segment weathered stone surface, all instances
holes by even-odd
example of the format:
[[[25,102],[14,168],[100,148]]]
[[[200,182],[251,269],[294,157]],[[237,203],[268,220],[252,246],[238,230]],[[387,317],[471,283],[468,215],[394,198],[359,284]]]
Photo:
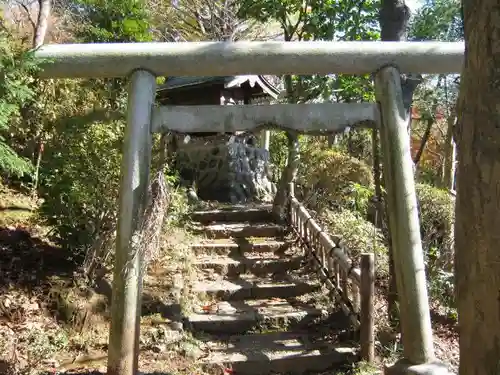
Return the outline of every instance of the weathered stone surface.
[[[271,205],[263,205],[253,208],[244,207],[229,209],[220,209],[191,212],[191,220],[205,224],[216,221],[221,222],[259,222],[272,221]]]
[[[293,306],[284,299],[264,299],[262,300],[257,300],[226,302],[221,302],[211,305],[207,311],[197,311],[189,316],[188,320],[192,328],[198,330],[213,333],[243,333],[258,326],[270,323],[276,326],[288,326],[309,322],[325,313],[321,310],[302,304]]]
[[[300,267],[303,257],[299,256],[280,257],[273,254],[251,253],[244,255],[222,256],[207,255],[199,256],[193,264],[202,269],[209,268],[214,270],[217,274],[232,277],[246,273],[251,273],[257,275],[262,275],[274,273],[282,273],[288,270],[294,270]]]
[[[274,280],[270,278],[258,277],[251,275],[241,275],[239,279],[233,280],[201,281],[194,284],[193,291],[197,293],[209,295],[224,300],[232,300],[261,299],[277,297],[278,298],[287,298],[313,292],[320,287],[319,283],[282,280]]]
[[[318,278],[312,274],[300,271],[304,254],[294,246],[296,240],[285,240],[286,228],[271,222],[261,223],[259,218],[255,223],[246,216],[236,218],[226,214],[216,213],[215,221],[209,220],[204,216],[198,217],[197,230],[208,238],[192,246],[197,255],[196,265],[199,270],[199,281],[193,285],[192,292],[199,293],[202,300],[212,301],[207,305],[196,308],[185,318],[186,330],[202,331],[208,357],[201,359],[209,367],[215,365],[231,368],[236,374],[299,374],[328,371],[335,373],[334,369],[358,357],[350,346],[338,348],[334,345],[349,326],[349,319],[340,311],[327,313],[310,305],[298,304],[298,300],[305,301],[321,288]],[[328,338],[319,333],[323,323],[327,324]],[[276,333],[263,333],[270,329],[283,331]],[[306,334],[302,325],[306,323],[310,332]],[[227,337],[234,333],[247,335]],[[258,334],[252,334],[248,331],[262,331]],[[246,209],[239,207],[238,215]]]
[[[218,223],[216,224],[193,226],[193,231],[203,234],[209,238],[232,238],[255,237],[282,237],[285,232],[284,226],[276,224],[267,224],[229,223]]]
[[[214,239],[191,245],[196,254],[200,255],[204,253],[217,254],[227,254],[237,249],[242,254],[246,252],[283,252],[290,248],[293,245],[294,241],[280,241],[272,239],[260,239],[256,240],[252,239],[248,240],[244,239],[232,239],[221,238],[217,239]]]
[[[350,347],[336,347],[323,342],[313,343],[309,336],[304,334],[288,333],[275,333],[235,336],[231,337],[227,343],[214,343],[209,346],[211,353],[203,362],[225,364],[231,367],[236,374],[257,375],[274,373],[293,374],[303,374],[307,372],[325,371],[335,366],[347,363],[356,359],[355,351]]]
[[[196,185],[198,197],[203,200],[214,200],[235,203],[255,201],[271,201],[275,191],[275,187],[270,180],[271,171],[269,160],[269,154],[267,150],[256,147],[253,135],[243,134],[245,135],[223,135],[208,137],[189,138],[183,142],[178,142],[176,152],[176,166],[186,183]]]
[[[402,359],[390,366],[386,366],[384,369],[384,374],[387,375],[454,375],[444,363],[438,361],[434,362],[416,365],[410,363],[406,360]]]

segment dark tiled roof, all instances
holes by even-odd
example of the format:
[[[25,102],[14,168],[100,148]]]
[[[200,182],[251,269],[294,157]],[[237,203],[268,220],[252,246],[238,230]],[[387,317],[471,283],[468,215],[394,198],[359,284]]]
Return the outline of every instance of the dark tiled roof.
[[[239,78],[243,78],[246,76],[214,76],[194,77],[183,76],[179,77],[171,77],[167,79],[165,83],[159,86],[157,91],[163,92],[167,91],[171,91],[192,86],[200,86],[210,84],[228,84]],[[266,93],[276,98],[279,93],[278,89],[274,86],[262,76],[248,76],[250,80],[252,77]]]

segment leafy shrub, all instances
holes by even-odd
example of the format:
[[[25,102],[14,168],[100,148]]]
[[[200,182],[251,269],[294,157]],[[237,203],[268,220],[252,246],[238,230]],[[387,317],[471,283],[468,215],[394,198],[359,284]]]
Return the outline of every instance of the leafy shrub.
[[[454,298],[454,279],[453,268],[454,250],[453,245],[454,199],[448,192],[426,184],[417,184],[416,187],[418,199],[422,240],[429,283],[429,289],[431,300],[437,302],[442,306],[446,308],[453,308],[455,303]]]
[[[303,200],[316,209],[321,210],[327,207],[343,207],[353,209],[359,208],[361,211],[366,210],[367,200],[369,195],[368,192],[372,187],[372,173],[370,167],[365,163],[342,152],[331,149],[322,149],[314,146],[308,148],[307,152],[303,152],[303,157],[298,174],[298,183],[302,189],[304,195]]]
[[[10,141],[10,132],[11,121],[20,115],[20,110],[23,105],[33,98],[34,93],[29,84],[33,81],[31,76],[38,69],[31,54],[23,52],[20,46],[15,46],[13,37],[8,34],[5,29],[1,29],[0,32],[0,172],[7,175],[12,175],[19,177],[32,172],[32,166],[29,160],[19,156],[17,152],[6,142],[6,135]]]
[[[367,160],[367,161],[372,159],[372,144],[371,129],[354,129],[356,130],[351,130],[347,133],[343,134],[340,138],[339,147],[345,152],[349,155],[355,158],[362,160]]]
[[[166,181],[168,185],[169,203],[168,210],[167,214],[165,218],[165,224],[167,228],[174,227],[180,225],[185,219],[188,212],[190,208],[190,204],[188,201],[186,188],[179,186],[179,179],[177,175],[167,175]]]
[[[122,121],[96,122],[84,126],[78,119],[71,119],[62,124],[46,152],[44,161],[45,173],[44,184],[41,188],[41,195],[44,200],[41,210],[41,215],[50,225],[54,226],[55,233],[63,244],[71,248],[84,248],[89,245],[99,232],[111,228],[116,219],[117,200],[120,176],[121,148],[124,126]]]
[[[278,182],[282,172],[285,167],[287,163],[288,157],[288,140],[287,135],[285,131],[271,131],[270,144],[269,146],[270,160],[272,167],[273,174],[272,175],[272,179],[274,182]],[[307,145],[309,140],[307,136],[299,135],[298,137],[300,148],[300,158],[302,159],[307,153]]]
[[[122,144],[125,124],[122,120],[95,121],[89,124],[82,123],[82,119],[77,117],[59,123],[59,127],[46,152],[44,160],[44,183],[41,188],[41,195],[44,200],[40,210],[41,217],[54,227],[54,234],[64,246],[73,249],[86,250],[92,245],[98,236],[115,228],[117,216]],[[166,221],[166,225],[174,225],[180,221],[187,208],[186,195],[184,189],[174,188],[178,178],[165,170],[170,205]]]
[[[371,201],[374,195],[374,189],[372,186],[368,187],[361,184],[355,182],[351,182],[346,190],[346,194],[343,198],[343,206],[351,210],[359,213],[363,218],[367,218],[369,210],[372,208]]]
[[[453,238],[454,208],[454,199],[447,191],[425,184],[417,184],[416,188],[418,200],[422,240],[423,246],[427,256],[427,260],[435,268],[451,271],[453,267]]]
[[[270,162],[273,167],[273,174],[272,178],[275,183],[279,180],[280,174],[286,164],[288,152],[288,143],[285,131],[271,131],[270,138],[269,150]]]
[[[326,210],[321,218],[322,222],[327,227],[329,232],[342,238],[349,256],[354,262],[358,262],[362,253],[374,253],[376,258],[376,273],[378,277],[386,277],[388,274],[388,253],[382,233],[373,224],[361,217],[359,213],[345,209],[337,211]]]

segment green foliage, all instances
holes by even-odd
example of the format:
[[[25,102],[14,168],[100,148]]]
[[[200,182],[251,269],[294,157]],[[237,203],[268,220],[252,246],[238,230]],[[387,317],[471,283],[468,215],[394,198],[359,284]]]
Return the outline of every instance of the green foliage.
[[[431,40],[456,41],[464,39],[463,28],[463,24],[461,14],[461,2],[458,0],[427,0],[418,10],[412,19],[410,24],[409,37],[410,40]]]
[[[17,177],[21,177],[25,175],[29,175],[32,173],[33,167],[31,163],[28,159],[21,157],[9,146],[5,142],[5,138],[2,136],[0,136],[0,172],[4,175]]]
[[[12,135],[11,122],[20,116],[20,110],[22,106],[33,98],[34,94],[29,85],[33,80],[31,75],[37,71],[36,64],[31,54],[22,51],[21,47],[15,45],[13,37],[3,30],[0,30],[0,172],[5,175],[12,175],[18,177],[32,173],[32,166],[30,161],[22,157],[8,144]]]
[[[177,176],[173,175],[167,175],[167,181],[169,192],[169,202],[168,213],[165,219],[165,225],[167,228],[182,225],[190,208],[191,208],[187,198],[187,193],[185,188],[179,186],[179,180]]]
[[[416,187],[418,200],[422,239],[424,249],[428,252],[432,249],[440,249],[437,253],[433,250],[433,254],[429,256],[429,261],[435,264],[436,268],[441,268],[451,270],[453,258],[453,232],[452,234],[454,219],[454,199],[447,191],[425,184],[417,184]]]
[[[64,245],[71,248],[81,248],[85,249],[100,232],[110,228],[116,220],[116,208],[119,184],[119,176],[121,156],[120,152],[124,126],[122,121],[97,122],[89,124],[83,124],[77,117],[60,124],[44,159],[45,175],[44,184],[40,192],[44,202],[41,208],[41,215],[50,225],[54,226],[55,233]]]
[[[40,189],[40,194],[44,201],[40,209],[40,216],[54,228],[54,233],[62,245],[82,255],[94,242],[99,235],[113,230],[117,219],[117,203],[119,191],[121,154],[125,125],[125,121],[117,116],[105,116],[91,113],[87,116],[65,117],[54,123],[53,136],[44,158],[42,169],[44,183]],[[168,170],[165,170],[169,197],[169,211],[166,221],[166,226],[176,226],[184,216],[188,207],[185,190],[173,187],[178,183],[177,177]]]
[[[290,0],[283,1],[265,0],[242,0],[238,15],[243,18],[253,18],[263,22],[274,20],[279,22],[285,34],[286,41],[296,36],[301,40],[358,40],[375,39],[378,35],[378,22],[377,17],[378,5],[377,1],[370,0],[360,3],[347,0],[342,1],[328,0],[312,0],[308,1]]]
[[[300,18],[296,20],[297,28],[301,22],[308,22],[303,20],[307,15],[306,7],[302,1],[294,0],[284,0],[279,2],[272,0],[262,0],[258,1],[242,0],[241,3],[238,15],[242,18],[253,18],[261,22],[266,22],[272,19],[278,20],[286,33],[292,30],[291,20],[287,19],[287,16],[294,15]]]
[[[454,307],[453,270],[453,262],[454,256],[453,243],[454,199],[447,191],[436,188],[430,185],[422,184],[416,185],[418,200],[421,228],[422,242],[424,250],[431,299],[440,303],[440,305],[447,308]]]
[[[442,152],[444,161],[444,151],[451,145],[446,145],[447,141],[445,135],[448,131],[448,121],[439,121],[437,114],[444,116],[445,120],[453,118],[455,114],[455,107],[459,91],[460,75],[444,75],[425,75],[424,80],[415,90],[413,105],[418,111],[424,124],[428,121],[434,121],[432,127],[439,131],[432,131],[426,146],[426,151],[432,148],[433,154]],[[458,41],[463,40],[463,23],[461,15],[461,5],[459,0],[427,0],[411,19],[409,33],[409,40],[425,40]],[[419,163],[417,177],[419,181],[430,183],[442,183],[443,177],[440,168],[435,162],[427,164],[424,156]],[[417,124],[412,126],[412,137],[424,134]]]
[[[379,6],[378,1],[370,0],[359,2],[349,0],[335,1],[337,0],[317,1],[311,1],[311,11],[308,13],[309,17],[309,21],[304,28],[304,40],[375,40],[379,38],[378,8]]]
[[[338,148],[343,150],[349,155],[360,160],[364,160],[368,163],[371,163],[372,155],[372,144],[371,129],[354,129],[356,130],[351,130],[347,133],[339,137]]]
[[[96,42],[100,43],[107,42],[145,42],[152,41],[152,34],[149,32],[151,27],[151,17],[144,1],[104,0],[77,0],[72,2],[71,13],[75,21],[79,20],[78,27],[75,33],[76,37],[85,42]],[[82,18],[86,21],[81,23]]]
[[[271,131],[270,138],[269,151],[270,161],[274,167],[273,173],[276,173],[280,171],[285,167],[287,159],[288,152],[287,148],[288,143],[287,140],[286,133],[282,131]],[[279,176],[273,174],[273,180],[278,182]]]
[[[342,40],[379,40],[378,9],[378,2],[374,0],[359,2],[348,0],[339,1],[331,0],[312,0],[308,1],[290,0],[277,2],[272,0],[242,0],[238,15],[243,18],[252,18],[262,22],[274,20],[280,24],[286,40],[313,40],[317,41]],[[294,90],[294,102],[305,102],[321,100],[342,102],[346,101],[369,100],[373,98],[373,91],[369,75],[360,76],[334,75],[323,76],[313,75],[309,76],[293,76]]]
[[[56,352],[66,348],[69,343],[69,338],[67,332],[62,329],[58,329],[53,331],[49,334],[44,330],[35,326],[35,327],[30,330],[27,340],[28,352],[31,360],[35,363],[47,359]]]
[[[152,28],[152,18],[145,1],[141,0],[130,1],[126,0],[72,0],[70,8],[70,17],[76,26],[73,34],[80,42],[89,43],[108,43],[151,42],[153,37]],[[126,104],[118,101],[124,98],[123,93],[126,79],[108,79],[102,80],[88,79],[87,85],[100,92],[100,98],[107,100],[107,104],[112,110],[116,110]]]
[[[351,210],[360,214],[364,217],[368,217],[368,211],[370,207],[370,202],[374,194],[374,189],[355,182],[350,182],[348,190],[350,194],[345,195],[344,200],[344,206]]]
[[[270,154],[270,163],[274,166],[272,179],[276,182],[279,180],[281,171],[285,168],[288,158],[288,140],[285,131],[272,131],[271,134],[269,150]],[[304,150],[308,141],[307,137],[303,135],[298,135],[299,143],[301,151],[301,159],[304,154]]]
[[[120,79],[104,80],[89,79],[49,82],[39,86],[40,99],[34,109],[44,127],[38,130],[39,136],[46,140],[47,146],[42,162],[42,185],[39,192],[44,201],[40,211],[41,218],[54,228],[54,233],[63,245],[71,249],[86,250],[99,235],[113,229],[116,221],[122,142],[125,123],[123,117],[126,100],[124,81]],[[69,4],[69,15],[77,25],[72,34],[81,42],[118,42],[151,41],[149,10],[143,1],[103,0],[76,0]]]
[[[386,277],[388,274],[388,253],[384,238],[381,232],[373,224],[366,220],[358,213],[345,209],[339,210],[326,210],[322,216],[322,220],[327,226],[329,232],[342,238],[346,250],[351,259],[358,261],[362,253],[374,253],[376,258],[376,269],[377,277]]]
[[[363,162],[344,153],[337,150],[321,148],[312,144],[302,153],[303,157],[298,174],[298,183],[303,191],[305,200],[316,209],[321,210],[327,207],[338,207],[366,209],[367,205],[366,197],[370,194],[366,192],[372,190],[372,173],[370,167]]]
[[[416,40],[460,41],[464,39],[463,30],[463,23],[461,15],[461,3],[457,0],[427,0],[411,19],[409,31],[409,40]],[[436,108],[441,107],[451,107],[455,104],[458,93],[458,88],[459,76],[455,75],[442,75],[438,77],[431,75],[425,77],[424,83],[418,86],[415,95],[415,101],[418,108],[424,118],[434,117]]]

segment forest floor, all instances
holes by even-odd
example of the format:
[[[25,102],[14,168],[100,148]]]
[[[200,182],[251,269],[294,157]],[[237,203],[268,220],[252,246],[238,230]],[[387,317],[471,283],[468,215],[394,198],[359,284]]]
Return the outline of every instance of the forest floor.
[[[72,255],[49,240],[50,229],[40,224],[36,217],[37,202],[23,194],[0,186],[0,374],[105,374],[109,325],[109,307],[111,284],[109,277],[105,277],[89,286]],[[189,375],[216,374],[231,374],[230,370],[222,368],[202,369],[197,365],[198,360],[206,354],[202,345],[187,333],[179,331],[176,319],[182,310],[193,304],[202,303],[189,295],[188,281],[195,277],[189,264],[192,260],[188,244],[193,238],[182,229],[172,229],[165,238],[163,252],[151,266],[145,281],[141,327],[141,345],[140,366],[142,374],[185,374]],[[450,364],[455,372],[458,364],[458,336],[454,322],[433,310],[433,323],[436,354],[439,359]],[[380,343],[378,349],[382,363],[395,358],[401,351],[394,337],[385,339],[379,332]]]

